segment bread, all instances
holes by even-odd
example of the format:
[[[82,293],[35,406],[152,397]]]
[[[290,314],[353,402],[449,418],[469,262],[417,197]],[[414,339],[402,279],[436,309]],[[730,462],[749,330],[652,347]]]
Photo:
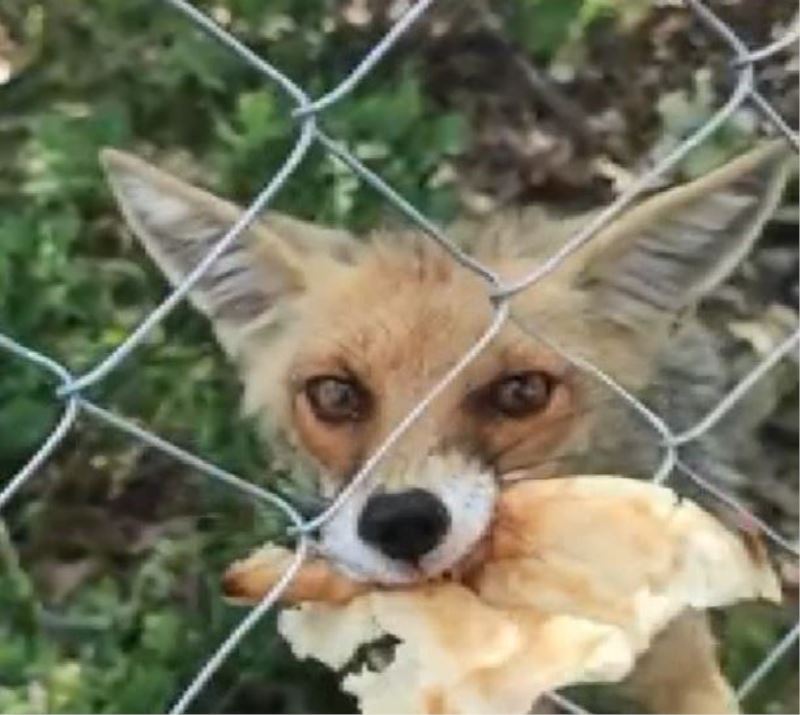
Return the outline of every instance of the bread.
[[[388,633],[399,640],[392,662],[380,672],[365,668],[344,678],[343,687],[357,697],[362,712],[527,712],[542,692],[577,682],[622,680],[658,633],[682,611],[728,605],[742,599],[763,598],[776,601],[781,597],[778,581],[758,540],[743,540],[690,501],[680,499],[668,488],[620,477],[580,476],[518,483],[501,494],[491,531],[458,580],[441,580],[402,590],[389,590],[349,580],[323,561],[309,562],[283,597],[285,602],[302,604],[281,614],[278,627],[298,657],[313,657],[338,670],[348,663],[358,647]],[[226,591],[237,598],[258,599],[279,578],[291,554],[270,548],[234,565],[226,577]]]

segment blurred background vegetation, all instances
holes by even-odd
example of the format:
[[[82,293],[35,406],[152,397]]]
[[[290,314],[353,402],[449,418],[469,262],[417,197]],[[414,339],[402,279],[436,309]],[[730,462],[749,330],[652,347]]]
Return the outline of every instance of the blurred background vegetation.
[[[166,294],[166,286],[123,227],[96,164],[98,148],[109,144],[135,151],[221,194],[246,202],[278,168],[296,137],[285,96],[157,0],[0,0],[0,330],[81,373],[114,348]],[[443,223],[459,212],[479,213],[540,200],[574,209],[608,201],[632,175],[706,120],[730,88],[726,52],[690,15],[671,4],[638,0],[512,0],[491,3],[442,2],[420,22],[352,96],[325,115],[325,127],[425,213]],[[280,530],[280,520],[159,454],[88,421],[81,421],[50,462],[14,501],[0,527],[0,712],[162,712],[242,614],[219,599],[218,576],[226,563]],[[237,415],[238,388],[203,322],[184,307],[173,313],[123,366],[91,392],[95,398],[173,441],[249,479],[280,488],[282,475],[270,466],[269,449]],[[408,5],[399,0],[206,0],[196,3],[317,97],[337,84]],[[268,616],[230,660],[194,706],[203,711],[256,712],[346,711],[351,706],[320,667],[291,660]],[[728,289],[732,356],[742,373],[796,318],[796,214],[780,216],[768,241]],[[399,218],[340,164],[315,150],[275,202],[281,211],[358,230]],[[0,485],[15,472],[50,432],[61,411],[47,374],[0,352]],[[796,379],[783,374],[768,398],[769,439],[774,439],[772,481],[748,496],[760,511],[792,532],[796,449]],[[728,671],[740,681],[786,628],[797,602],[785,609],[740,609],[720,622]],[[773,39],[797,8],[790,1],[727,0],[711,3],[752,47]],[[756,115],[743,111],[680,167],[683,177],[702,173],[753,141],[762,128]],[[797,712],[797,659],[790,656],[774,670],[747,705],[763,712]],[[797,119],[797,60],[781,56],[763,65],[759,78],[762,89],[791,122]],[[787,564],[787,588],[797,588]]]

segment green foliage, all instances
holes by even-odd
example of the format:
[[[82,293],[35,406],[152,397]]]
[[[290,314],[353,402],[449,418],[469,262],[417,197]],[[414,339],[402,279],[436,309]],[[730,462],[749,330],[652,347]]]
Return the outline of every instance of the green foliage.
[[[501,5],[500,10],[506,19],[505,23],[521,46],[541,60],[548,60],[571,42],[582,38],[592,24],[604,18],[617,20],[624,24],[632,24],[652,7],[648,0],[512,0]]]
[[[526,0],[525,2],[515,3],[515,9],[518,14],[513,26],[517,28],[524,46],[537,56],[549,56],[565,41],[574,23],[578,21],[580,10],[585,0]]]
[[[796,614],[783,614],[762,604],[744,604],[728,611],[722,621],[720,631],[726,645],[723,654],[723,667],[731,682],[739,684],[744,682],[755,666],[761,662],[765,655],[788,631]],[[743,711],[750,712],[783,713],[796,710],[798,689],[800,685],[798,658],[798,649],[794,647],[778,661],[743,703]]]

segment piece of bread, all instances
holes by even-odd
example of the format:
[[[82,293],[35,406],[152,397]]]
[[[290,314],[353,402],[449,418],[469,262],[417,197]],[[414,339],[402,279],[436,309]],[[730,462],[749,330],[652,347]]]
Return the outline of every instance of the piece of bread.
[[[780,600],[779,583],[758,540],[740,538],[694,504],[680,499],[666,487],[618,477],[584,476],[519,483],[502,493],[490,533],[466,566],[460,581],[433,582],[402,590],[387,590],[351,581],[320,560],[308,563],[283,599],[301,606],[282,612],[278,627],[298,657],[313,657],[336,669],[345,666],[359,646],[388,633],[399,640],[392,662],[380,672],[367,669],[345,677],[343,687],[358,697],[362,712],[526,712],[543,692],[577,682],[621,680],[629,673],[638,656],[670,621],[687,609],[703,609],[755,598]],[[234,565],[226,578],[226,592],[240,599],[257,600],[277,581],[292,554],[268,549]]]
[[[232,601],[245,604],[255,604],[274,587],[292,563],[294,556],[292,552],[285,548],[270,544],[261,548],[242,560],[235,562],[225,572],[222,585],[223,593]],[[304,563],[281,596],[281,600],[286,603],[296,603],[308,601],[346,602],[369,589],[369,584],[356,582],[339,573],[327,562],[313,557]]]

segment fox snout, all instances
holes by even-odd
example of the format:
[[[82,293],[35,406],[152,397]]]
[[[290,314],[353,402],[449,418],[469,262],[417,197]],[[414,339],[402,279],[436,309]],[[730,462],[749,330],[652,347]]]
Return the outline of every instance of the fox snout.
[[[392,494],[375,494],[367,500],[358,522],[358,534],[362,540],[390,558],[415,564],[444,540],[451,523],[451,516],[442,500],[430,491],[415,488]]]
[[[451,569],[470,554],[488,530],[494,512],[497,495],[497,478],[493,471],[455,452],[430,455],[420,460],[401,476],[393,473],[394,479],[385,478],[392,468],[377,469],[372,482],[359,489],[337,509],[320,529],[320,546],[325,555],[342,568],[352,578],[390,584],[402,584],[435,577]]]

